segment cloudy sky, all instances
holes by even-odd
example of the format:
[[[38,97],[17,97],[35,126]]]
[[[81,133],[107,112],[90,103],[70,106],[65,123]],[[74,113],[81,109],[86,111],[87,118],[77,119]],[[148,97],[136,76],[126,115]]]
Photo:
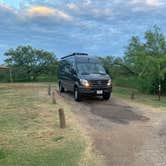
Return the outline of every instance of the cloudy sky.
[[[152,28],[155,24],[159,26],[164,34],[166,34],[166,0],[0,0],[0,63],[2,63],[4,58],[3,54],[7,49],[16,47],[19,45],[31,45],[36,48],[46,49],[46,50],[55,52],[58,57],[74,52],[87,52],[92,55],[101,55],[105,56],[107,55],[122,56],[125,49],[132,35],[138,35],[142,37],[144,33],[147,29]]]

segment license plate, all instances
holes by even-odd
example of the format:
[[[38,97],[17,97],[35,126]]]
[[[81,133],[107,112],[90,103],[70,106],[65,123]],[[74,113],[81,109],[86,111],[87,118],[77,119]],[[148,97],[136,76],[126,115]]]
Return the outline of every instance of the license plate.
[[[97,90],[97,94],[100,94],[98,95],[103,94],[103,91],[101,90]]]

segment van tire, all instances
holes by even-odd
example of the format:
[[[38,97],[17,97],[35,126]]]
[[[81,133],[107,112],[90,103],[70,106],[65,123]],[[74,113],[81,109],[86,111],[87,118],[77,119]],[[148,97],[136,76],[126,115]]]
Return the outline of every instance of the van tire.
[[[81,95],[78,88],[76,86],[74,89],[74,97],[75,101],[80,102],[81,100]]]
[[[59,92],[61,92],[61,93],[65,91],[63,86],[61,82],[59,82]]]
[[[103,96],[104,101],[105,100],[109,100],[111,96],[111,93],[105,93]]]

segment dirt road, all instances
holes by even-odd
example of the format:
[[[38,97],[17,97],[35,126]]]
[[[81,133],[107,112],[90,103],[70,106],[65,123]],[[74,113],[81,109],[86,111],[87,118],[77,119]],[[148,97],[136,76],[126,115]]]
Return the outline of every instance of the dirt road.
[[[72,106],[72,110],[77,116],[80,123],[87,131],[93,142],[94,149],[104,156],[108,166],[166,166],[166,112],[160,112],[154,111],[147,109],[139,108],[131,105],[125,101],[113,97],[111,101],[103,101],[100,99],[91,99],[85,100],[79,103],[74,102],[73,97],[69,94],[63,94],[64,99]]]

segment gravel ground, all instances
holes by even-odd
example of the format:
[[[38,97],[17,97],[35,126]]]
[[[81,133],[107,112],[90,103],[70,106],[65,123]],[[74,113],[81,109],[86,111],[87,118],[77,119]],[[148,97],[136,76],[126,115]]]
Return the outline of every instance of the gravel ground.
[[[85,100],[79,103],[74,102],[73,98],[71,94],[63,94],[64,99],[71,105],[72,111],[76,114],[81,125],[86,129],[88,134],[91,138],[93,142],[94,150],[98,152],[103,155],[105,159],[108,166],[166,166],[166,112],[159,112],[145,108],[134,106],[127,102],[117,98],[112,97],[111,101],[104,101],[98,98]]]

